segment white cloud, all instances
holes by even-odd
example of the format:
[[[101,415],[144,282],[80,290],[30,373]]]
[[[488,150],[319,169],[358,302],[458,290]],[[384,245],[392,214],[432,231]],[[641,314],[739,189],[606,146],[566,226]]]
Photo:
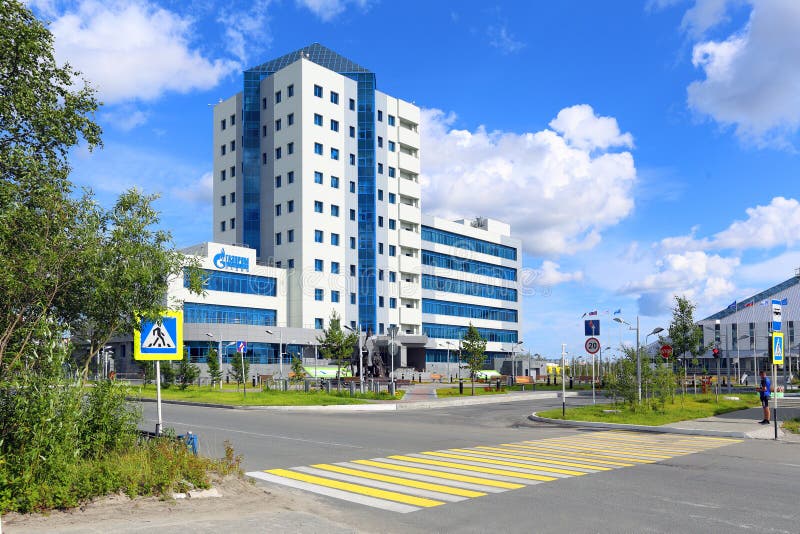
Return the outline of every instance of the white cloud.
[[[348,4],[353,4],[362,9],[368,9],[371,0],[296,0],[297,4],[308,9],[322,20],[326,22],[330,21],[346,10]]]
[[[127,132],[146,123],[150,113],[141,110],[129,105],[121,105],[114,107],[107,111],[101,112],[100,118],[103,122],[108,123],[120,130]]]
[[[583,280],[583,271],[564,272],[560,271],[560,265],[550,260],[545,260],[537,271],[537,276],[535,280],[536,285],[549,286],[555,285],[567,282],[578,281]]]
[[[487,30],[487,34],[489,38],[489,44],[503,53],[508,54],[516,52],[525,47],[525,43],[519,40],[510,32],[505,24],[500,25],[492,25]]]
[[[693,64],[705,73],[705,79],[691,83],[687,89],[689,106],[698,113],[710,117],[724,126],[734,126],[737,134],[743,141],[761,146],[769,144],[785,147],[787,135],[796,133],[800,125],[800,41],[800,3],[795,0],[772,0],[765,2],[754,2],[747,25],[738,32],[722,40],[708,40],[695,44],[692,56]],[[712,4],[698,2],[693,9],[697,9],[702,4]]]
[[[225,38],[223,43],[227,51],[237,59],[239,63],[243,65],[249,62],[249,58],[262,53],[272,42],[272,35],[270,31],[268,9],[272,0],[259,0],[243,8],[233,6],[220,9],[217,20],[225,29]],[[231,25],[232,20],[238,21]]]
[[[701,37],[705,32],[711,28],[728,20],[727,13],[729,7],[731,3],[741,2],[741,0],[696,0],[695,5],[686,11],[682,20],[681,27],[690,35],[697,38]]]
[[[177,198],[194,205],[204,205],[211,204],[213,188],[213,174],[210,172],[206,172],[200,178],[193,182],[190,180],[185,186],[173,188],[169,191],[169,196]]]
[[[599,243],[604,229],[616,224],[630,213],[634,205],[632,187],[636,179],[633,157],[629,152],[606,152],[606,148],[631,145],[631,134],[620,134],[613,119],[596,116],[589,105],[562,110],[555,122],[564,134],[549,129],[524,133],[488,131],[482,125],[474,131],[453,129],[456,116],[436,109],[422,110],[421,141],[425,149],[421,182],[424,192],[424,210],[446,218],[456,218],[483,215],[506,221],[512,225],[512,232],[523,240],[526,253],[537,255],[568,254],[591,248]],[[588,134],[580,134],[580,128],[585,128]],[[487,203],[486,194],[490,194],[492,201]]]
[[[82,0],[77,6],[54,19],[50,26],[55,38],[56,55],[59,61],[68,61],[85,75],[100,91],[102,100],[108,104],[129,100],[152,100],[169,91],[184,93],[197,89],[207,89],[216,85],[220,79],[240,67],[237,62],[225,59],[210,59],[192,46],[193,30],[192,21],[151,3],[128,0],[105,2]]]

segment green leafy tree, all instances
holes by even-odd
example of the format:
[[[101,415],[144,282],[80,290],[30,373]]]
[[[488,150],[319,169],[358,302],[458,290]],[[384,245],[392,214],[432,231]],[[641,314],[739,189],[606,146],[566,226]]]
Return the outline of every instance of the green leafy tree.
[[[143,381],[144,385],[148,385],[154,382],[155,376],[155,366],[153,361],[143,360],[136,362],[139,368],[143,375]]]
[[[222,376],[217,350],[211,346],[208,352],[207,361],[208,371],[212,387],[213,389],[214,384],[221,384]]]
[[[228,370],[228,376],[236,381],[237,385],[241,384],[246,387],[246,380],[249,375],[250,369],[250,362],[246,355],[243,359],[241,353],[237,353],[230,357],[230,366]]]
[[[685,359],[688,353],[695,357],[699,356],[703,350],[701,346],[702,338],[702,330],[700,326],[696,324],[693,316],[696,306],[688,298],[681,296],[675,296],[676,303],[672,310],[673,317],[668,329],[669,336],[673,349],[673,358],[681,357]]]
[[[474,395],[476,373],[483,368],[486,358],[485,354],[487,341],[481,336],[477,328],[470,323],[467,331],[461,343],[461,356],[462,360],[467,366],[470,372],[471,382],[471,394]]]
[[[171,361],[165,361],[160,361],[159,368],[160,366],[161,382],[162,386],[166,389],[170,388],[175,382],[176,378],[176,373],[175,369],[172,365]]]
[[[305,378],[306,374],[304,366],[301,358],[297,356],[293,356],[291,363],[291,368],[293,375],[292,381],[299,382]]]
[[[340,376],[342,367],[346,365],[352,360],[354,350],[358,343],[358,337],[356,333],[345,334],[341,327],[341,319],[337,312],[333,311],[331,314],[328,328],[323,330],[323,335],[316,337],[319,344],[319,350],[323,357],[331,360],[335,362],[337,366],[337,380]]]
[[[184,347],[184,357],[180,362],[176,374],[176,378],[179,384],[180,389],[184,390],[200,376],[200,370],[198,366],[191,363],[188,347]]]

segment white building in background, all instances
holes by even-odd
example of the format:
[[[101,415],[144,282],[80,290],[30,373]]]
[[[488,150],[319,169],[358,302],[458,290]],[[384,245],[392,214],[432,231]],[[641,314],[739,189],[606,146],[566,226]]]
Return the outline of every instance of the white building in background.
[[[518,289],[521,260],[520,241],[510,237],[510,226],[494,220],[450,221],[421,215],[419,107],[376,90],[375,74],[319,44],[314,44],[245,71],[243,91],[215,105],[213,124],[213,241],[185,251],[200,260],[210,283],[207,296],[192,297],[178,279],[170,287],[170,298],[184,301],[184,337],[194,360],[203,363],[211,341],[224,348],[236,340],[248,341],[248,356],[259,372],[278,372],[280,352],[285,366],[294,354],[314,358],[316,339],[334,311],[341,316],[343,324],[369,335],[368,350],[380,355],[389,368],[388,345],[395,346],[394,367],[445,370],[447,346],[455,363],[458,343],[471,321],[488,340],[489,357],[519,350],[520,297]]]

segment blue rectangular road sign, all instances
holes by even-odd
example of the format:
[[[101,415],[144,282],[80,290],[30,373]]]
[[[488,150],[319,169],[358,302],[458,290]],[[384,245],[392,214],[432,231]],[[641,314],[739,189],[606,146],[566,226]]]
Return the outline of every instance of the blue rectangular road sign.
[[[237,353],[246,353],[247,351],[247,345],[246,341],[237,341],[236,345]]]
[[[600,335],[600,323],[599,319],[592,319],[588,320],[585,320],[585,336],[595,336]]]

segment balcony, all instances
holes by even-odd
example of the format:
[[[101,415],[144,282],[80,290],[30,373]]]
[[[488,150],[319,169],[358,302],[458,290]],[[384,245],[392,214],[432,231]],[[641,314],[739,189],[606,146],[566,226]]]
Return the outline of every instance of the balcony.
[[[399,194],[419,199],[420,197],[420,183],[404,178],[400,178],[398,180]]]
[[[418,157],[408,154],[401,152],[398,155],[398,164],[401,169],[405,169],[415,174],[419,174],[420,170],[420,163]]]
[[[399,128],[398,132],[399,135],[398,139],[400,143],[419,149],[420,145],[420,138],[419,133],[405,128]]]
[[[401,247],[406,247],[416,249],[421,249],[421,237],[419,233],[407,230],[401,228],[398,232],[399,236],[399,243]]]
[[[402,255],[399,258],[399,266],[400,272],[416,274],[419,275],[421,272],[421,261],[419,257],[410,257]]]
[[[399,297],[402,299],[408,299],[421,300],[421,283],[415,283],[400,281],[399,284]]]
[[[417,325],[421,324],[422,315],[420,308],[412,308],[400,307],[400,322],[403,324],[413,324]]]
[[[400,203],[398,206],[398,216],[401,221],[406,221],[417,224],[421,224],[421,213],[418,207]]]

